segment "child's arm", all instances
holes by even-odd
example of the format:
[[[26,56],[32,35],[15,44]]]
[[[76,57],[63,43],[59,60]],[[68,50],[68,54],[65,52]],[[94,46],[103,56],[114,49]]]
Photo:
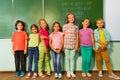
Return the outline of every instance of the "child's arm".
[[[91,33],[91,37],[93,49],[96,53],[97,51],[95,47],[94,40],[94,35],[95,34]]]
[[[48,53],[47,48],[45,44],[44,39],[43,37],[45,36],[41,35],[40,34],[40,39],[43,45],[44,49],[44,53]]]
[[[48,37],[41,35],[41,39],[44,39],[42,40],[47,39],[48,39]]]
[[[62,34],[61,39],[60,46],[58,50],[57,49],[57,53],[61,53],[60,52],[63,46],[63,36]]]
[[[64,45],[64,39],[65,33],[64,28],[62,28],[63,38],[63,47]],[[64,51],[64,48],[62,48],[62,51]]]
[[[28,53],[27,52],[27,40],[25,40],[25,47],[24,54]]]
[[[12,42],[12,53],[14,56],[15,52],[13,48],[13,46],[14,42]]]
[[[78,31],[76,34],[76,40],[75,51],[79,50],[78,49],[78,39],[79,41]]]
[[[12,54],[14,55],[15,54],[14,47],[14,32],[11,39],[12,45]]]
[[[27,43],[28,37],[26,32],[25,34],[25,45],[24,54],[28,53],[27,52]]]

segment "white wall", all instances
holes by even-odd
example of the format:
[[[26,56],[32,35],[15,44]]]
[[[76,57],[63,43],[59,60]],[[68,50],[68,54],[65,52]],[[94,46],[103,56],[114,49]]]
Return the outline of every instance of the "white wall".
[[[13,71],[14,69],[14,58],[12,54],[11,47],[11,43],[10,39],[0,39],[0,71]]]
[[[106,25],[104,26],[107,28],[111,35],[111,40],[114,41],[120,41],[120,8],[119,10],[120,6],[120,0],[104,0],[104,5],[105,3],[104,8],[104,16]]]

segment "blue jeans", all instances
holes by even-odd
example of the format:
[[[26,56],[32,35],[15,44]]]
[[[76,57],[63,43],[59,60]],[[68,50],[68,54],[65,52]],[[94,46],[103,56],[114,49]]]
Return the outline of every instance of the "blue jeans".
[[[60,61],[60,57],[61,51],[58,55],[56,52],[52,51],[53,62],[54,68],[54,72],[60,74],[61,74],[61,66]]]
[[[92,46],[80,46],[80,49],[82,57],[82,72],[84,73],[88,73],[90,69],[90,65],[92,54]]]
[[[33,57],[34,59],[34,72],[38,72],[38,47],[34,47],[32,48],[28,48],[28,60],[29,58],[28,67],[28,72],[31,72],[32,71],[32,67]]]

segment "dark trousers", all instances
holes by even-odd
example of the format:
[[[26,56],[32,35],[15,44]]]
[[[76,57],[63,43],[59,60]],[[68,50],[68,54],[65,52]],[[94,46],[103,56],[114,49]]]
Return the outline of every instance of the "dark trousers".
[[[15,60],[15,64],[16,72],[19,71],[17,72],[24,71],[25,73],[26,63],[25,59],[26,60],[25,58],[24,51],[15,51],[15,56],[14,54]]]

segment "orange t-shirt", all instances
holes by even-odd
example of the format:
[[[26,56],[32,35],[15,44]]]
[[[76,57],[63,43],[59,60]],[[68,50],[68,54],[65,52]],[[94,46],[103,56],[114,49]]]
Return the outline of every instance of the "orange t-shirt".
[[[25,50],[25,48],[27,41],[26,41],[28,38],[27,33],[24,31],[18,31],[20,32],[17,31],[13,33],[11,40],[13,42],[12,47],[13,45],[13,49],[14,51],[19,50]]]

